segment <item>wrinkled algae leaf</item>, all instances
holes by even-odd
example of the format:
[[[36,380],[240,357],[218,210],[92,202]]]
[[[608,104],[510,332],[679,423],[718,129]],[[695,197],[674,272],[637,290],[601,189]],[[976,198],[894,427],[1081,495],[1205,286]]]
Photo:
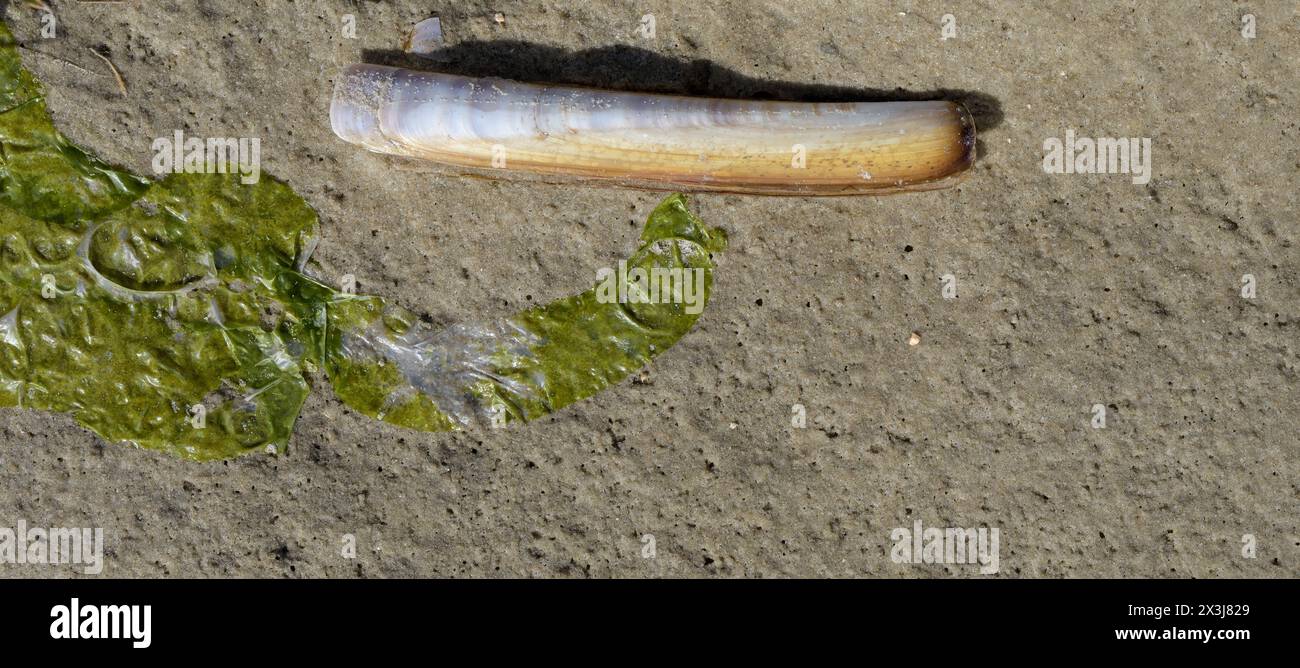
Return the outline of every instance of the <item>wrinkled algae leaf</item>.
[[[112,168],[67,142],[51,124],[39,83],[21,65],[12,35],[0,24],[0,405],[65,412],[101,436],[198,460],[225,458],[257,449],[283,450],[309,389],[303,371],[323,367],[338,397],[360,412],[401,426],[432,431],[458,428],[482,420],[532,419],[591,395],[620,380],[675,343],[698,318],[679,303],[601,303],[595,289],[496,321],[429,331],[408,312],[377,297],[341,294],[305,273],[317,225],[315,213],[287,186],[268,178],[246,186],[233,174],[177,174],[156,182]],[[627,269],[675,268],[701,271],[706,297],[713,269],[709,253],[725,247],[724,235],[699,223],[679,195],[667,198],[652,214]]]

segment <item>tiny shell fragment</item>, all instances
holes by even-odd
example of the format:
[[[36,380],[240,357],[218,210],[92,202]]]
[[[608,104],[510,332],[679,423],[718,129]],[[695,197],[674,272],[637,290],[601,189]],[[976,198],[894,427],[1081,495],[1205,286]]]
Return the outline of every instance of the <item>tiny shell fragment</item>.
[[[413,29],[404,46],[404,52],[427,58],[442,49],[444,44],[440,18],[432,17],[416,24]]]

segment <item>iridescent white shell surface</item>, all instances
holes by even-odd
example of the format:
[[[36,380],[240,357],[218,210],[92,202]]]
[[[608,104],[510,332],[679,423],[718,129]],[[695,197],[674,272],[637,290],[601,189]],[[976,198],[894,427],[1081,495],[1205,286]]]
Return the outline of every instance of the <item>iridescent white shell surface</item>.
[[[427,159],[475,174],[508,177],[524,172],[559,181],[594,181],[641,188],[782,195],[835,195],[876,194],[941,188],[959,182],[974,159],[975,129],[971,116],[961,105],[948,101],[908,102],[809,103],[698,98],[543,85],[424,72],[372,65],[353,65],[339,74],[331,107],[331,124],[338,137],[376,152]]]

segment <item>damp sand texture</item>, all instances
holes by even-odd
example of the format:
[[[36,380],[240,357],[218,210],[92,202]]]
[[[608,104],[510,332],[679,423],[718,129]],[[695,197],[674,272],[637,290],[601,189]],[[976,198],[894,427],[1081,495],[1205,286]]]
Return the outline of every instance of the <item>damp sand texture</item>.
[[[1297,280],[1295,167],[1300,33],[1289,5],[1061,3],[963,8],[928,2],[845,8],[833,2],[614,3],[423,3],[57,3],[60,37],[43,41],[38,16],[14,2],[6,9],[25,64],[44,85],[55,127],[88,152],[136,174],[151,174],[151,141],[183,129],[187,136],[260,137],[263,172],[282,180],[319,214],[321,276],[355,275],[360,293],[383,294],[439,328],[474,314],[495,319],[578,293],[637,245],[644,222],[662,198],[654,193],[465,179],[361,151],[334,138],[326,115],[337,69],[400,49],[407,28],[437,12],[450,53],[434,70],[725,96],[783,93],[780,81],[882,91],[975,91],[998,102],[970,107],[983,145],[963,185],[935,193],[836,201],[699,195],[690,202],[699,218],[730,233],[709,305],[686,338],[627,381],[534,422],[494,431],[420,433],[361,416],[315,377],[285,454],[197,464],[151,450],[115,447],[61,415],[5,408],[0,423],[0,508],[34,526],[103,526],[106,576],[737,576],[983,577],[974,566],[895,564],[889,557],[895,527],[1000,527],[1000,577],[1294,577],[1297,565]],[[1044,174],[1042,142],[1072,129],[1081,136],[1152,137],[1152,181],[1141,187],[1126,176]],[[0,576],[78,576],[77,569],[0,566]],[[126,96],[90,47],[105,52],[128,83]],[[655,40],[636,34],[644,13],[657,16]],[[1257,16],[1257,38],[1242,38],[1240,12]],[[943,14],[954,13],[958,36],[941,40]],[[1257,278],[1256,298],[1241,298],[1243,273]],[[340,34],[343,14],[356,16],[356,39]],[[1092,428],[1093,405],[1107,407],[1106,428]],[[356,559],[340,555],[344,534],[356,537]],[[957,298],[943,299],[943,275],[956,277]],[[655,537],[655,558],[642,558],[643,536]],[[1244,534],[1256,539],[1255,559],[1242,556]],[[806,427],[792,426],[794,404],[805,407]]]

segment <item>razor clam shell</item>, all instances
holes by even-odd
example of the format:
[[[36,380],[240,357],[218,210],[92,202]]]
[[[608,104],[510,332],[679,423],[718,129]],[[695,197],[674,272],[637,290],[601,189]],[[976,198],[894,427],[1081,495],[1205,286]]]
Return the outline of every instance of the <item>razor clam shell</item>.
[[[331,126],[338,137],[376,152],[424,159],[460,168],[462,173],[500,177],[531,173],[543,180],[595,182],[659,190],[787,195],[835,195],[882,194],[943,188],[959,182],[974,159],[975,125],[967,109],[949,101],[915,102],[809,103],[698,98],[543,85],[424,72],[372,65],[353,65],[338,76],[331,107]],[[797,147],[803,147],[804,167],[796,167]]]

